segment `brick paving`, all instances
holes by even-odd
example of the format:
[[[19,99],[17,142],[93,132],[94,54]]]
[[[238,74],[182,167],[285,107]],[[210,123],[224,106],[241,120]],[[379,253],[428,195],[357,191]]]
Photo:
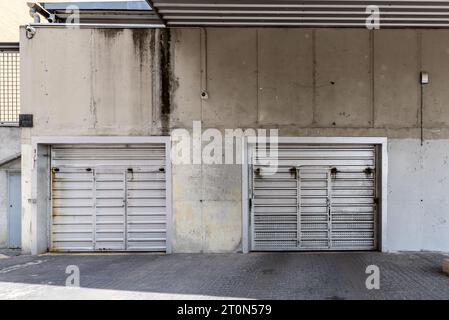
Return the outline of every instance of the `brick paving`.
[[[262,253],[240,254],[178,254],[168,255],[146,254],[114,255],[67,255],[11,256],[5,259],[0,259],[0,299],[44,299],[48,298],[69,299],[87,298],[92,299],[187,299],[194,298],[206,299],[229,298],[272,299],[449,299],[449,277],[442,272],[442,261],[447,256],[437,253],[395,253],[342,252],[338,253]],[[80,291],[66,291],[65,285],[66,277],[65,270],[68,265],[77,265],[80,270]],[[368,290],[365,285],[366,277],[365,270],[368,265],[377,265],[380,269],[380,290]]]

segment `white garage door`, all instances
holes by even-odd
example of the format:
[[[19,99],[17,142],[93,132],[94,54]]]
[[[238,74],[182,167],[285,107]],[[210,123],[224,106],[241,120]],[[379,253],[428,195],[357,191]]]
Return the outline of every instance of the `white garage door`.
[[[52,223],[51,234],[52,250],[61,251],[166,251],[167,220],[165,144],[153,144],[151,145],[123,145],[95,146],[63,145],[52,147],[51,157],[52,191]]]
[[[259,153],[254,148],[252,157],[257,162],[252,166],[251,205],[251,222],[252,250],[375,250],[377,245],[376,234],[377,215],[376,194],[376,150],[374,145],[315,145],[281,144],[278,149],[279,167],[275,174],[271,174],[265,165],[256,164],[266,152]]]

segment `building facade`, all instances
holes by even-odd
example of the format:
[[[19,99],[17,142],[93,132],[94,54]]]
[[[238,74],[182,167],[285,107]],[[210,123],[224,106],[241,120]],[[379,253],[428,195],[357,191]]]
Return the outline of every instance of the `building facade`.
[[[449,97],[445,77],[449,70],[449,31],[436,29],[274,28],[171,28],[135,29],[67,28],[41,26],[30,40],[21,28],[21,113],[33,115],[33,128],[22,128],[22,201],[23,205],[22,244],[24,252],[34,254],[49,251],[95,251],[240,252],[267,250],[412,250],[449,251],[449,212],[447,208],[449,184],[449,109],[445,107]],[[224,134],[226,129],[279,129],[279,171],[273,176],[265,176],[265,166],[238,164],[172,163],[172,135],[175,129],[187,129],[192,134],[199,122],[203,130],[216,129]],[[248,158],[255,157],[252,142],[246,141],[243,154]],[[420,84],[421,72],[430,75],[430,84]],[[210,140],[203,138],[203,147]]]
[[[29,16],[27,11],[26,1],[3,1],[0,5],[0,117],[0,238],[0,248],[10,247],[15,248],[20,247],[21,229],[21,219],[20,163],[20,130],[18,126],[20,109],[20,67],[19,44],[19,26],[27,21]]]

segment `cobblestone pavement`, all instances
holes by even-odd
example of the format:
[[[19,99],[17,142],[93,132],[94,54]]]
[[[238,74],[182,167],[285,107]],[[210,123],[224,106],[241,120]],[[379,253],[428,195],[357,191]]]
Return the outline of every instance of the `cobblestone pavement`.
[[[166,255],[148,254],[62,255],[18,256],[11,255],[0,260],[0,299],[198,299],[244,298],[255,299],[449,299],[449,277],[442,273],[442,262],[446,255],[435,253],[381,253],[353,252],[351,253],[262,253],[240,254],[180,254]],[[368,276],[365,272],[368,265],[377,265],[380,269],[380,290],[368,290],[364,284]],[[81,288],[66,288],[65,283],[68,276],[65,272],[68,265],[75,265],[79,267]]]

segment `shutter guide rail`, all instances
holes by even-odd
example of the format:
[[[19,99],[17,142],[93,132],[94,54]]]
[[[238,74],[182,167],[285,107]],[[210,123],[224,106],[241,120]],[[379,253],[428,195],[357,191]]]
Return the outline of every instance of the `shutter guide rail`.
[[[332,179],[331,175],[331,170],[327,170],[326,177],[327,175],[327,203],[328,223],[328,247],[331,248],[332,246],[332,231],[331,212],[331,203],[332,199],[331,190],[331,179]]]
[[[301,194],[300,180],[301,178],[300,173],[298,168],[295,168],[296,176],[296,185],[297,193],[296,197],[297,211],[297,231],[296,229],[297,235],[297,247],[301,247],[301,202],[300,204]]]
[[[124,245],[124,249],[128,251],[128,200],[127,202],[128,194],[128,169],[123,173],[124,175],[124,180],[123,178],[124,184],[124,192],[123,196],[124,208],[125,212],[124,213],[124,229],[123,233]]]
[[[92,240],[93,238],[92,249],[96,251],[96,233],[97,235],[96,229],[97,223],[96,219],[97,217],[96,213],[97,209],[96,188],[96,179],[95,170],[91,170],[92,176],[92,198],[93,202],[92,223],[93,224],[92,229]]]

